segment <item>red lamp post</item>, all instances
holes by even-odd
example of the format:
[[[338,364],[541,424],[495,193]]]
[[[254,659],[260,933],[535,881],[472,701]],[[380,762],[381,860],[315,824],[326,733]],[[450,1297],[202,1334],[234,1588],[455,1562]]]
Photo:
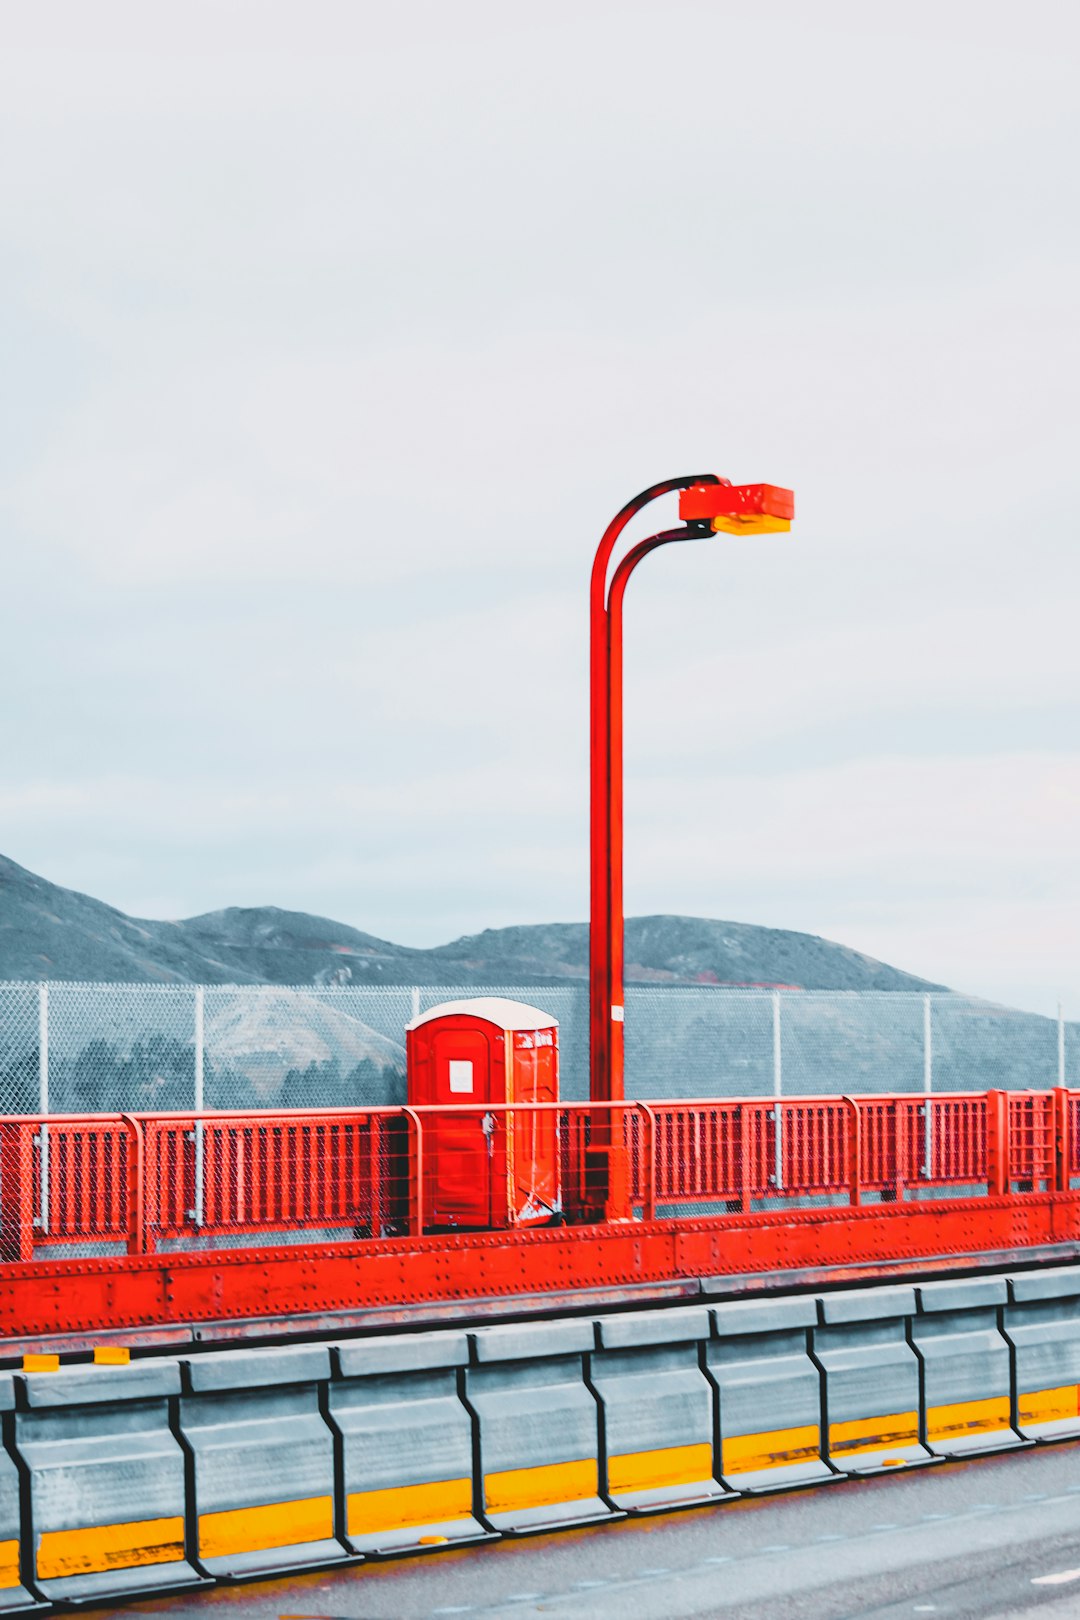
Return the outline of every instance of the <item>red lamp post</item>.
[[[732,486],[729,480],[710,474],[666,480],[645,490],[620,510],[601,538],[592,569],[590,593],[590,1100],[598,1102],[620,1102],[624,1095],[623,740],[623,600],[630,575],[639,562],[654,549],[671,542],[705,538],[714,532],[741,533],[779,532],[789,530],[794,506],[792,492],[769,485]],[[632,546],[609,577],[610,564],[618,540],[633,517],[654,499],[679,490],[682,526],[658,532]],[[607,1208],[622,1206],[621,1175],[611,1159],[607,1179]]]

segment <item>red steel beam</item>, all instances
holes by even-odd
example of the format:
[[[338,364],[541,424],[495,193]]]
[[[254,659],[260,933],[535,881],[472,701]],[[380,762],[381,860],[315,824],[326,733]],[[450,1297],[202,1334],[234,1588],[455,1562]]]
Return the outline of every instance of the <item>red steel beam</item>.
[[[843,1267],[852,1275],[872,1276],[983,1255],[994,1250],[1015,1252],[1080,1241],[1080,1191],[916,1203],[760,1213],[621,1225],[372,1240],[278,1248],[17,1263],[4,1267],[0,1303],[0,1341],[53,1334],[262,1319],[557,1293],[710,1277],[731,1277]]]

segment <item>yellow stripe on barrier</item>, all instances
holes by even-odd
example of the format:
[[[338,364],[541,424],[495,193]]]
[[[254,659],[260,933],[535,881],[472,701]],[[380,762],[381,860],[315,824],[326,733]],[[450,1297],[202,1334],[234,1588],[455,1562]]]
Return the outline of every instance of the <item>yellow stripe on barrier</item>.
[[[489,1512],[498,1513],[583,1499],[598,1494],[598,1464],[593,1458],[574,1461],[488,1473],[484,1478],[485,1507]]]
[[[712,1478],[712,1447],[708,1444],[693,1444],[619,1455],[609,1458],[608,1467],[609,1490],[615,1495],[673,1485],[692,1483]]]
[[[179,1561],[184,1558],[184,1522],[182,1516],[94,1527],[45,1532],[38,1537],[36,1566],[38,1577],[44,1580],[64,1578],[84,1574]]]
[[[999,1397],[927,1408],[927,1435],[930,1440],[940,1439],[1010,1428],[1010,1402],[1008,1397]]]
[[[472,1511],[472,1481],[468,1478],[457,1479],[353,1493],[348,1496],[348,1534],[367,1535],[393,1529],[402,1529],[469,1518]]]
[[[722,1439],[722,1474],[754,1472],[816,1460],[820,1457],[820,1427],[815,1425],[729,1437]]]
[[[0,1589],[20,1586],[19,1543],[17,1539],[0,1542]]]
[[[1049,1389],[1020,1393],[1018,1400],[1018,1420],[1021,1425],[1076,1419],[1080,1414],[1080,1386],[1070,1384]]]
[[[326,1496],[267,1505],[206,1513],[199,1515],[199,1550],[202,1557],[212,1558],[328,1539],[333,1538],[333,1508],[331,1496]]]
[[[829,1445],[831,1453],[848,1455],[878,1450],[900,1444],[916,1444],[918,1440],[918,1414],[913,1411],[829,1424]]]

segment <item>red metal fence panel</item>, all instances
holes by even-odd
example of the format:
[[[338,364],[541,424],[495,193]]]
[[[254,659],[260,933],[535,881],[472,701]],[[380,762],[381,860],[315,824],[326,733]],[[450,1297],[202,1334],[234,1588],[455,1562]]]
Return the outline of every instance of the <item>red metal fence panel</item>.
[[[486,1143],[499,1164],[510,1162],[504,1145],[514,1142],[513,1170],[527,1191],[529,1143],[556,1140],[562,1204],[550,1216],[580,1223],[613,1218],[675,1219],[696,1213],[733,1218],[772,1209],[875,1203],[924,1207],[935,1195],[987,1197],[1065,1190],[1080,1173],[1080,1092],[1047,1092],[689,1100],[618,1104],[512,1104],[476,1111],[477,1143]],[[440,1110],[388,1108],[360,1110],[0,1118],[0,1259],[11,1262],[59,1254],[109,1254],[271,1242],[275,1235],[305,1234],[311,1241],[375,1238],[436,1230],[438,1212],[430,1207],[438,1158]]]

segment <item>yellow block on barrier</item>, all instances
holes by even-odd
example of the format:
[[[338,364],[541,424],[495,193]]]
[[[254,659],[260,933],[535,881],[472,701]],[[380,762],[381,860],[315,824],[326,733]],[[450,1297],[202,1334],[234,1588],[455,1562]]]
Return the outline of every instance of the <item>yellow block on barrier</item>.
[[[348,1515],[347,1530],[349,1535],[376,1535],[382,1531],[449,1522],[470,1517],[472,1510],[472,1482],[468,1477],[451,1480],[351,1493],[348,1497]]]
[[[60,1363],[58,1354],[46,1353],[24,1353],[22,1362],[23,1372],[41,1372],[58,1370]]]
[[[927,1408],[927,1436],[930,1441],[1010,1428],[1010,1402],[1008,1396],[931,1407]]]
[[[1018,1420],[1021,1425],[1058,1422],[1076,1419],[1080,1414],[1080,1385],[1070,1384],[1049,1389],[1021,1393],[1018,1398]]]
[[[125,1347],[100,1346],[94,1348],[93,1359],[95,1365],[130,1365],[130,1350]]]
[[[829,1424],[829,1451],[835,1455],[849,1455],[879,1450],[896,1445],[918,1443],[918,1412],[910,1411],[851,1421]]]
[[[582,1460],[514,1469],[486,1474],[484,1478],[485,1509],[493,1514],[580,1500],[596,1495],[598,1491],[598,1465],[594,1458]]]
[[[815,1460],[820,1456],[820,1430],[817,1424],[729,1437],[722,1439],[722,1475],[757,1472]]]
[[[182,1560],[184,1555],[184,1522],[182,1516],[42,1533],[38,1539],[36,1566],[38,1578],[47,1580]]]
[[[19,1541],[16,1539],[0,1541],[0,1589],[20,1586]]]
[[[333,1535],[333,1504],[330,1495],[261,1506],[206,1513],[199,1515],[199,1551],[201,1557],[212,1558],[330,1539]]]
[[[658,1489],[665,1486],[695,1483],[712,1477],[712,1447],[708,1444],[691,1444],[683,1446],[650,1450],[610,1457],[608,1464],[609,1489],[616,1496],[643,1490]]]

